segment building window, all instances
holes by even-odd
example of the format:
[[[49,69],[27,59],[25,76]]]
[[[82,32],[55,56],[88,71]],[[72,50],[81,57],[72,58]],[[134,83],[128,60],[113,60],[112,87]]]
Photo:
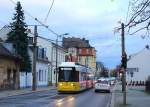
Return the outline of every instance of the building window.
[[[33,37],[28,37],[28,42],[29,44],[33,44]]]
[[[42,81],[44,81],[44,70],[42,70]]]
[[[86,54],[90,54],[90,50],[88,49],[86,49]]]
[[[37,52],[37,57],[40,59],[46,59],[46,50],[47,49],[38,47]]]
[[[36,73],[37,76],[37,80],[39,80],[39,72]]]
[[[43,71],[39,70],[39,81],[43,81],[42,80],[41,76],[42,72]]]
[[[47,81],[47,70],[45,70],[45,81]]]
[[[79,54],[82,54],[82,49],[79,49]]]
[[[90,60],[89,56],[86,56],[86,65],[89,66],[89,60]]]
[[[83,57],[79,56],[79,63],[82,63],[82,58]]]
[[[89,67],[90,63],[90,58],[91,57],[87,56],[87,64]]]
[[[11,75],[11,69],[7,69],[7,79],[9,82]]]

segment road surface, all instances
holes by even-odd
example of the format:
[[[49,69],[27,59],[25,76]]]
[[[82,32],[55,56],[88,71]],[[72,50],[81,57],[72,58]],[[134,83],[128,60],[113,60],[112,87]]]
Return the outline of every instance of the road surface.
[[[46,91],[38,92],[22,95],[13,96],[0,99],[0,107],[106,107],[108,102],[109,102],[110,98],[110,93],[95,93],[93,89],[80,93],[76,94],[60,94],[55,90]]]

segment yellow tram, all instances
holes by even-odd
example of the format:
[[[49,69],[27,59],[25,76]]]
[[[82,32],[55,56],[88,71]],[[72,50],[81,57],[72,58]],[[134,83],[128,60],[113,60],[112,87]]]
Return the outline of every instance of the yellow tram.
[[[86,89],[94,87],[93,86],[93,74],[92,69],[89,68],[85,66],[78,64],[74,62],[62,62],[60,66],[59,65],[58,80],[58,86],[57,90],[60,92],[76,92],[81,91]]]

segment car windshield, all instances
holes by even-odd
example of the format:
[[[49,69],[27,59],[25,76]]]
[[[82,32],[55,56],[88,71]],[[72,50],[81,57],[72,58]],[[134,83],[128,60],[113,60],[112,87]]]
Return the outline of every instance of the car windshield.
[[[104,81],[98,80],[97,83],[106,84],[108,84],[108,81]]]

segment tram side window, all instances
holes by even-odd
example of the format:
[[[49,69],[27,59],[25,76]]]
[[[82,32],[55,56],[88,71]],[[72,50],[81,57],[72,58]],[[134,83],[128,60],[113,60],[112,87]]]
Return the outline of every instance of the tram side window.
[[[79,75],[80,81],[83,81],[82,71],[81,73],[80,71],[80,77]]]
[[[81,75],[81,79],[82,81],[86,80],[86,73],[82,72]]]
[[[91,80],[92,79],[88,76],[87,75],[87,80]]]

